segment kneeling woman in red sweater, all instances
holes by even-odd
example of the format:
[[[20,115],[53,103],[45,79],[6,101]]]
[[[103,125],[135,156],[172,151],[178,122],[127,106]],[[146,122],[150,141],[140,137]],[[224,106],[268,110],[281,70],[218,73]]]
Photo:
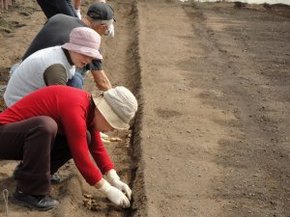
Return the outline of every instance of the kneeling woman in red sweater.
[[[59,202],[49,197],[50,185],[50,177],[66,162],[72,158],[81,174],[88,183],[94,186],[106,195],[108,199],[116,205],[126,208],[130,206],[131,190],[128,185],[121,181],[115,170],[112,162],[100,138],[99,132],[103,132],[110,131],[114,129],[125,129],[129,127],[129,122],[134,116],[138,106],[136,99],[132,93],[124,87],[116,87],[104,92],[100,97],[93,97],[88,92],[78,89],[65,86],[49,86],[38,90],[26,96],[9,108],[0,114],[0,159],[13,160],[20,160],[23,162],[19,167],[15,176],[17,180],[17,188],[13,195],[15,200],[24,205],[40,210],[48,210],[57,206]],[[103,178],[102,174],[106,175],[108,182]],[[93,162],[90,156],[92,156],[95,162]]]

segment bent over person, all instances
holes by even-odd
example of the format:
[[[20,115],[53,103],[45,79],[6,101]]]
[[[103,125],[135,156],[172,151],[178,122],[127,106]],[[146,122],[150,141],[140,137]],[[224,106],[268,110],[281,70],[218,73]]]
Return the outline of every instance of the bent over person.
[[[126,208],[130,206],[131,190],[128,185],[121,181],[115,170],[112,162],[101,140],[99,132],[104,132],[116,129],[129,129],[129,123],[136,113],[138,105],[135,96],[126,88],[121,86],[105,91],[100,97],[94,97],[85,91],[75,88],[59,85],[42,88],[26,96],[0,114],[0,159],[11,160],[19,160],[23,162],[14,174],[17,181],[17,187],[13,195],[16,202],[40,210],[48,210],[58,206],[58,201],[48,196],[50,191],[50,175],[54,173],[72,157],[83,178],[91,185],[94,186],[116,205]],[[107,181],[103,178],[103,174],[107,176]]]
[[[46,48],[54,46],[61,45],[69,41],[69,36],[72,30],[73,29],[79,27],[87,27],[92,29],[102,36],[114,36],[114,12],[110,5],[106,3],[101,2],[97,2],[90,5],[85,16],[80,20],[78,18],[70,16],[63,14],[58,14],[50,18],[44,25],[34,38],[30,45],[21,59],[23,61],[36,51]],[[71,86],[83,89],[84,76],[87,70],[90,70],[92,74],[97,87],[101,90],[106,90],[112,87],[112,86],[102,66],[102,60],[95,58],[91,64],[89,64],[83,69],[78,70],[76,74],[68,81],[68,86]],[[18,66],[15,66],[11,68],[14,68]],[[11,69],[12,73],[13,69]],[[18,65],[19,63],[15,64]]]
[[[75,75],[75,67],[82,67],[89,63],[91,63],[94,58],[102,59],[102,56],[99,51],[101,40],[101,38],[99,34],[93,30],[87,27],[77,27],[79,28],[74,28],[70,34],[69,42],[59,46],[51,47],[40,50],[32,54],[21,63],[13,73],[8,82],[4,97],[5,102],[8,107],[12,105],[26,95],[42,87],[53,85],[66,85],[67,81]]]

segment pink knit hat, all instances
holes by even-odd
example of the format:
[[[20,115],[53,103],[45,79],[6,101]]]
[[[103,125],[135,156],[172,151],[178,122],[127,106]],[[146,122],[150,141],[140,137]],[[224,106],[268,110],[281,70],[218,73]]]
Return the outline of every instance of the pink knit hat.
[[[70,34],[70,38],[68,43],[63,44],[62,47],[68,50],[72,51],[88,56],[98,59],[103,59],[103,58],[99,51],[101,40],[101,38],[99,34],[90,28],[86,27],[77,27],[72,30]]]

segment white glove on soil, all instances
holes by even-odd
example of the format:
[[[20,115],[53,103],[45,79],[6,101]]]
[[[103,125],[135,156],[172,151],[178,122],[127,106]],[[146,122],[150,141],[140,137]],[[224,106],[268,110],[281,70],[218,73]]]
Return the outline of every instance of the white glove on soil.
[[[75,9],[75,11],[77,15],[80,20],[82,19],[81,12],[81,10],[79,9]]]
[[[97,189],[99,190],[106,195],[107,198],[113,203],[118,206],[121,206],[122,208],[126,208],[130,207],[130,202],[128,198],[118,189],[111,185],[105,180],[104,179],[104,183],[101,188]]]
[[[114,169],[112,169],[107,172],[106,176],[111,185],[112,185],[120,190],[125,193],[129,200],[131,200],[132,191],[131,190],[128,185],[120,180],[120,177],[119,177]]]

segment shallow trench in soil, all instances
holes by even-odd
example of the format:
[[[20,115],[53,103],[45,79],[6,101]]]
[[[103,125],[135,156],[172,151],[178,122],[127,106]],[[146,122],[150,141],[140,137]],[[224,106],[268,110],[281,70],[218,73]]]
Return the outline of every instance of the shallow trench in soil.
[[[143,183],[143,173],[142,169],[140,140],[139,133],[141,129],[142,117],[142,87],[140,81],[141,70],[139,65],[138,32],[138,19],[137,2],[132,0],[130,1],[119,1],[111,2],[115,12],[116,20],[116,36],[114,40],[106,39],[103,40],[103,48],[102,53],[105,60],[104,67],[113,85],[113,86],[120,85],[128,87],[137,97],[139,104],[138,112],[135,118],[132,122],[132,127],[130,131],[116,134],[110,136],[116,136],[122,138],[124,142],[118,143],[108,147],[108,151],[110,152],[117,169],[122,178],[129,183],[133,191],[133,197],[131,209],[124,210],[113,207],[105,201],[95,200],[101,208],[96,210],[98,215],[103,214],[112,217],[118,216],[127,217],[134,216],[137,210],[139,215],[146,211],[146,200]],[[94,90],[94,84],[91,78],[88,78],[85,88],[90,91]]]
[[[124,150],[124,147],[119,148],[124,152],[116,153],[113,152],[113,158],[118,168],[122,170],[122,167],[128,168],[127,181],[133,189],[133,197],[132,206],[130,209],[123,212],[123,217],[134,216],[135,211],[139,209],[138,213],[140,213],[140,209],[145,209],[145,195],[142,183],[143,183],[143,178],[142,165],[140,161],[141,157],[141,150],[139,133],[141,129],[142,115],[142,86],[140,81],[141,71],[139,63],[139,55],[138,32],[139,28],[138,23],[138,14],[136,1],[117,1],[112,3],[116,16],[116,37],[113,41],[109,39],[104,42],[105,47],[102,51],[104,55],[106,71],[107,71],[110,79],[114,85],[123,85],[129,88],[137,97],[139,104],[138,111],[135,118],[132,123],[132,128],[130,132],[127,132],[131,135],[130,138],[128,150]],[[93,86],[88,81],[86,89],[90,90]],[[108,212],[107,216],[115,216]],[[121,158],[125,160],[122,161],[118,160]],[[128,164],[124,164],[127,160]],[[124,144],[120,144],[122,147]],[[123,156],[127,153],[127,156]]]
[[[116,36],[113,40],[105,37],[102,40],[102,53],[104,57],[104,68],[114,86],[123,84],[135,93],[139,102],[139,110],[130,130],[109,135],[118,139],[105,144],[122,179],[130,185],[133,191],[132,207],[126,210],[113,206],[107,199],[85,183],[78,173],[72,161],[65,165],[59,172],[63,180],[60,184],[52,186],[52,196],[61,202],[57,209],[40,213],[11,203],[9,196],[7,210],[2,195],[3,190],[8,189],[10,196],[15,188],[15,182],[11,177],[17,162],[13,161],[0,161],[0,217],[6,217],[5,211],[9,210],[9,217],[87,217],[183,216],[230,217],[235,216],[260,217],[271,216],[282,217],[289,216],[290,197],[289,170],[290,148],[289,144],[290,120],[289,38],[290,8],[284,5],[247,5],[239,2],[197,3],[193,0],[189,1],[169,0],[108,0],[114,8],[116,19]],[[0,95],[7,80],[9,68],[22,56],[32,39],[46,20],[36,1],[14,0],[15,4],[6,11],[0,13]],[[85,90],[96,91],[90,74],[85,83]],[[84,14],[92,0],[82,0]],[[93,206],[94,211],[84,207],[84,200],[88,207]],[[83,198],[84,193],[93,199]]]
[[[105,67],[109,77],[113,85],[123,85],[129,88],[134,93],[138,100],[139,105],[137,114],[132,122],[132,127],[130,132],[125,132],[126,136],[130,135],[129,146],[128,150],[124,150],[124,147],[118,147],[124,151],[115,154],[112,150],[114,162],[115,162],[117,167],[121,170],[127,167],[128,171],[126,175],[127,181],[133,189],[133,194],[132,207],[122,213],[114,214],[110,208],[106,216],[122,216],[126,217],[135,216],[136,211],[138,210],[138,215],[143,215],[146,209],[146,198],[143,183],[143,174],[141,158],[140,138],[139,133],[142,127],[142,108],[143,110],[141,75],[139,49],[139,30],[137,2],[133,0],[128,1],[119,1],[111,2],[116,15],[116,38],[113,40],[107,39],[103,40],[104,48],[102,51],[105,61]],[[91,90],[94,88],[94,84],[92,83],[92,79],[88,79],[86,89]],[[124,146],[124,144],[119,144],[119,146]],[[120,137],[125,136],[119,134]],[[114,150],[118,149],[117,146]]]

